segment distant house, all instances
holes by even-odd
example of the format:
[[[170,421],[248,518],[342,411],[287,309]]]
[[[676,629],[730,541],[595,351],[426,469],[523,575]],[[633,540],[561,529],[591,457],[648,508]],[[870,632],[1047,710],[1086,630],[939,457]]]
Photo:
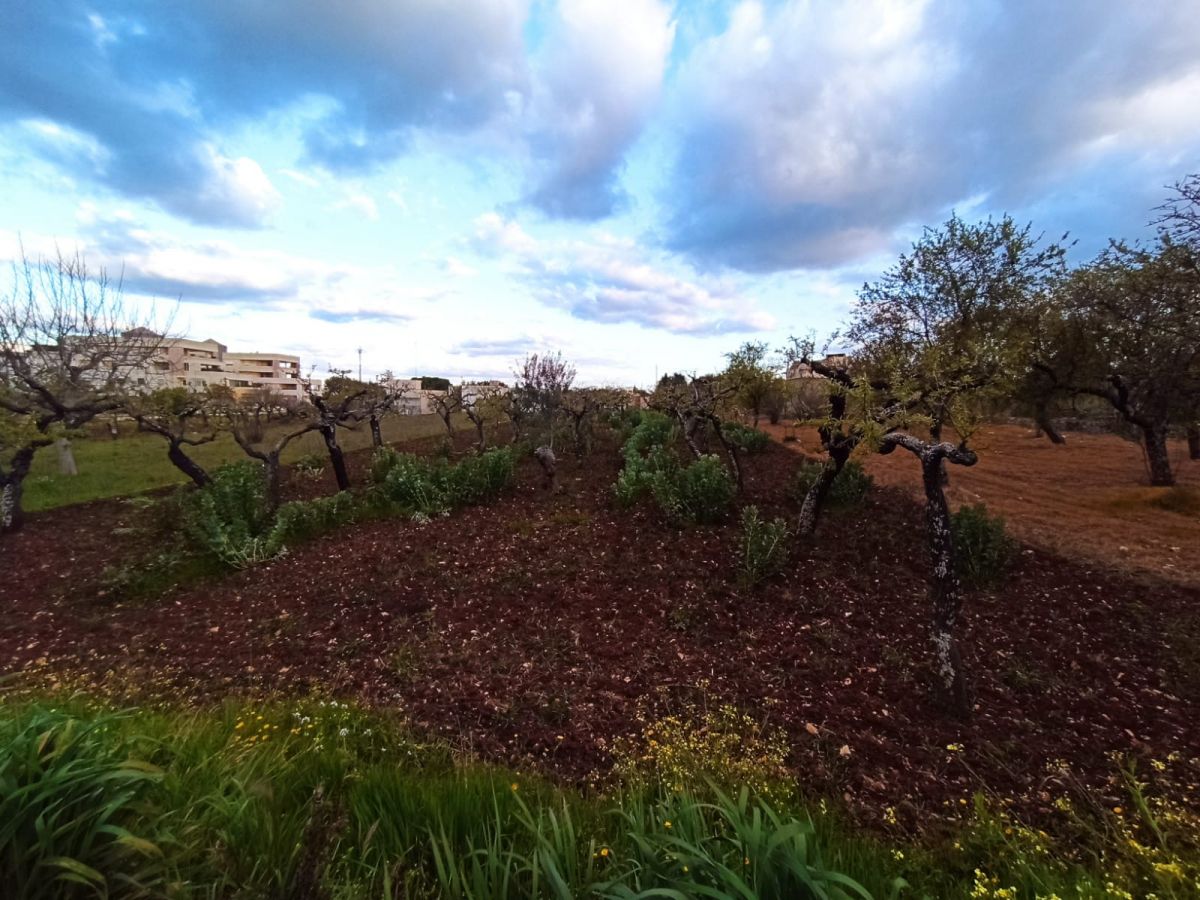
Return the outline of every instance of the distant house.
[[[809,364],[801,361],[797,361],[790,364],[787,370],[786,379],[790,381],[809,379],[822,378]],[[822,361],[824,365],[833,368],[846,368],[850,363],[850,355],[843,353],[826,354]]]

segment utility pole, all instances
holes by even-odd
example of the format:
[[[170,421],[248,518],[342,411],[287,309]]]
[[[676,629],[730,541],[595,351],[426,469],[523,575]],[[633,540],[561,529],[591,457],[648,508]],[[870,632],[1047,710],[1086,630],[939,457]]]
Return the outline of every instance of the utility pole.
[[[362,361],[363,347],[357,348],[358,358],[358,379],[361,384],[362,381]]]

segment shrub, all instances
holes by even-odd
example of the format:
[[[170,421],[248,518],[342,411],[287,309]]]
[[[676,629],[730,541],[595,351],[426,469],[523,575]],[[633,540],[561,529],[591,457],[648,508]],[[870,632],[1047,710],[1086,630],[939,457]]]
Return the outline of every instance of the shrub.
[[[5,897],[15,900],[85,896],[159,895],[166,886],[159,846],[135,832],[145,789],[162,776],[157,769],[138,760],[133,742],[108,734],[118,716],[104,713],[84,722],[55,711],[36,708],[12,717],[0,718],[0,871]]]
[[[785,519],[777,518],[769,522],[762,518],[756,506],[748,506],[742,512],[742,527],[740,572],[743,583],[752,588],[783,569],[787,561],[790,531]]]
[[[856,460],[848,460],[834,480],[826,498],[826,504],[831,507],[848,508],[860,505],[865,499],[873,484],[873,479]],[[793,490],[796,497],[802,500],[819,476],[824,466],[822,462],[808,461],[801,465],[795,477]]]
[[[701,524],[711,524],[725,519],[736,494],[736,483],[724,464],[716,455],[706,455],[687,466],[673,470],[667,469],[656,474],[653,482],[652,493],[661,510],[673,521]]]
[[[268,535],[274,523],[267,508],[264,482],[261,465],[249,460],[218,468],[212,475],[212,483],[191,495],[187,500],[184,517],[185,529],[192,541],[230,566],[241,568],[271,557],[276,552],[269,547]]]
[[[742,452],[753,454],[763,452],[770,442],[769,435],[759,430],[735,422],[722,424],[722,433],[727,440]]]
[[[990,515],[984,504],[964,506],[952,514],[951,520],[959,577],[968,587],[984,587],[998,583],[1005,577],[1016,553],[1016,544],[1008,534],[1002,517]]]
[[[465,458],[456,465],[445,469],[445,483],[447,499],[450,506],[457,507],[482,503],[493,499],[511,485],[515,467],[514,452],[509,448],[492,448],[479,455]]]
[[[369,477],[372,484],[382,484],[390,471],[399,460],[401,455],[391,447],[383,446],[375,449],[372,454],[369,472]]]
[[[516,454],[512,448],[493,448],[480,455],[465,458],[454,466],[442,459],[432,461],[408,454],[378,453],[373,461],[373,480],[379,476],[377,491],[386,501],[409,514],[427,516],[443,515],[454,508],[481,503],[494,498],[511,485],[515,469]]]
[[[318,452],[304,455],[294,463],[293,469],[299,476],[314,480],[321,479],[325,469],[326,457]]]
[[[332,496],[305,501],[295,501],[284,504],[279,508],[274,525],[268,536],[268,548],[273,556],[286,547],[328,532],[351,522],[360,516],[361,506],[356,497],[348,492],[340,492]]]

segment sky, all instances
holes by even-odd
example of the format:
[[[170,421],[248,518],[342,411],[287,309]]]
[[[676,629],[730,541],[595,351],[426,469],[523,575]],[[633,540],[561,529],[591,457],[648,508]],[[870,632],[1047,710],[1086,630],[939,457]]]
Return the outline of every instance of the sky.
[[[863,282],[877,278],[922,231],[956,213],[971,220],[1009,213],[1055,240],[1070,232],[1073,259],[1086,259],[1112,237],[1143,239],[1169,184],[1200,168],[1200,0],[825,2],[665,2],[661,0],[143,0],[24,0],[0,5],[0,260],[79,250],[92,268],[123,277],[124,292],[187,337],[217,339],[233,350],[295,352],[319,375],[332,367],[381,372],[506,379],[526,352],[560,351],[578,367],[580,384],[648,385],[666,371],[706,372],[745,340],[781,345],[790,334],[830,335],[845,319]]]

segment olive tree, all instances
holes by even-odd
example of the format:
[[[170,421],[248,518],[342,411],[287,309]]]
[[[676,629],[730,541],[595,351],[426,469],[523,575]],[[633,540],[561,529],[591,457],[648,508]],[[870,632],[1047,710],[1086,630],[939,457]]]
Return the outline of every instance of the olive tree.
[[[23,525],[22,490],[36,451],[67,430],[82,427],[97,416],[120,407],[123,395],[138,379],[162,344],[162,336],[133,321],[134,313],[125,306],[121,283],[110,281],[104,270],[90,272],[83,257],[59,255],[52,259],[22,259],[14,266],[11,286],[0,297],[0,469],[0,533],[16,531]]]

